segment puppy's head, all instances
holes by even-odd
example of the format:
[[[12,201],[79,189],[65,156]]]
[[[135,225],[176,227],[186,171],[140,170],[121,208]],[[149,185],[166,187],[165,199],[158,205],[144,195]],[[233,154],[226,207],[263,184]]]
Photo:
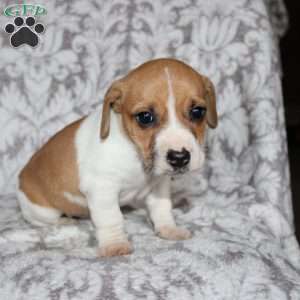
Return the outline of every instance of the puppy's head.
[[[155,175],[166,174],[172,175],[198,169],[202,166],[205,157],[203,144],[207,125],[214,129],[217,125],[216,99],[213,85],[209,79],[201,75],[187,65],[179,61],[171,59],[157,59],[146,63],[133,70],[125,77],[112,84],[105,96],[101,125],[101,138],[106,139],[109,134],[110,113],[111,109],[121,114],[123,126],[127,135],[136,146],[143,160],[146,170],[151,170]]]

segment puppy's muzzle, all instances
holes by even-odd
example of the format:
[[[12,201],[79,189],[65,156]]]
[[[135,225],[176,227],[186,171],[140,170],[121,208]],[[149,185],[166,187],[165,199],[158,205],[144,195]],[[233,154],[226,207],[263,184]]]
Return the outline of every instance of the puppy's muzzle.
[[[183,168],[187,166],[189,164],[191,157],[190,152],[184,148],[180,151],[178,151],[170,149],[167,153],[167,155],[166,159],[169,164],[170,165],[171,165],[174,170],[178,170]]]

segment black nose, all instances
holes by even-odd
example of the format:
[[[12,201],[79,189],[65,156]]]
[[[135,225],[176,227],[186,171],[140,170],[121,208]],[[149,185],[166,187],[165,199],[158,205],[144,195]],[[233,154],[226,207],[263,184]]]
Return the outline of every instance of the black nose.
[[[167,153],[167,160],[170,165],[175,169],[182,168],[188,164],[190,160],[190,152],[183,148],[182,151],[169,150]]]

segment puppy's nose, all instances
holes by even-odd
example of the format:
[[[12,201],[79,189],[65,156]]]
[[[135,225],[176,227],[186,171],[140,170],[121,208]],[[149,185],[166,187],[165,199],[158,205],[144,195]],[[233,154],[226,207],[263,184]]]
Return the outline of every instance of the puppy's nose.
[[[169,150],[167,153],[167,162],[175,169],[182,168],[188,164],[190,160],[190,152],[183,148],[182,151]]]

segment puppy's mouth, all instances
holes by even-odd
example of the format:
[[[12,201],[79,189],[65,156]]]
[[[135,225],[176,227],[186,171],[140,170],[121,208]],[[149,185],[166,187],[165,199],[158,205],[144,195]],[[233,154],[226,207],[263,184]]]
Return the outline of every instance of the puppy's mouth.
[[[170,175],[173,176],[177,176],[185,174],[189,172],[190,170],[190,168],[189,167],[186,167],[182,168],[176,169],[170,172]]]
[[[188,173],[190,171],[189,168],[190,167],[182,167],[184,168],[180,168],[172,170],[168,170],[167,169],[166,174],[173,177],[174,175],[175,177]]]
[[[189,173],[191,171],[189,166],[187,166],[180,168],[173,168],[169,166],[165,165],[164,167],[160,167],[156,165],[155,161],[153,161],[151,166],[152,167],[147,169],[150,174],[154,175],[158,175],[158,176],[162,175],[166,175],[172,177],[178,177],[185,174]]]

